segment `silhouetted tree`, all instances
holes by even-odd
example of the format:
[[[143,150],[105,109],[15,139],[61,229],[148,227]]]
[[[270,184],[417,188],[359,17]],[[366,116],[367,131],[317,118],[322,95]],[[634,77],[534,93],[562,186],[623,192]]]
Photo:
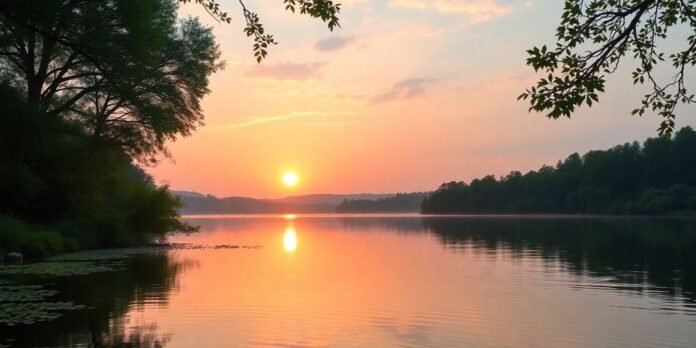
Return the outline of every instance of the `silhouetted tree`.
[[[0,2],[0,197],[0,222],[17,228],[3,231],[0,251],[19,250],[38,257],[76,247],[118,246],[153,242],[173,231],[192,231],[192,227],[179,219],[178,209],[182,203],[163,186],[159,186],[134,163],[149,163],[166,151],[165,141],[187,135],[203,120],[199,101],[207,93],[208,76],[219,67],[219,53],[211,32],[195,19],[177,20],[175,0],[151,0],[91,1],[81,0],[47,1],[28,0],[21,2]],[[6,11],[10,3],[27,15],[17,16],[21,11]]]
[[[375,200],[363,199],[346,199],[336,207],[336,213],[370,213],[403,212],[416,212],[420,211],[424,199],[428,193],[398,193],[394,196]]]
[[[327,24],[328,27],[332,32],[335,27],[340,27],[338,15],[340,11],[341,4],[335,3],[331,0],[283,0],[286,10],[294,13],[297,11],[301,14],[320,19]],[[260,63],[267,55],[267,51],[270,46],[277,44],[273,36],[265,33],[265,29],[259,18],[258,14],[248,9],[244,1],[238,0],[245,20],[245,24],[244,33],[249,37],[254,37],[254,42],[253,49],[256,60]],[[230,23],[232,19],[227,13],[222,10],[217,0],[179,0],[180,2],[185,3],[193,2],[201,5],[213,18],[226,23]]]
[[[123,1],[77,2],[47,1],[41,12],[43,20],[35,22],[42,30],[28,29],[10,17],[0,15],[0,64],[4,69],[6,82],[18,89],[26,90],[27,101],[49,115],[67,120],[81,126],[81,135],[93,138],[97,143],[120,146],[130,155],[145,161],[154,161],[158,154],[166,152],[165,141],[174,139],[177,135],[189,135],[202,120],[200,101],[207,92],[208,76],[220,67],[218,50],[210,29],[203,27],[195,18],[176,22],[176,2],[169,0],[153,0],[143,1],[127,0]],[[51,36],[68,37],[79,49],[57,43]],[[52,36],[41,33],[50,32]]]
[[[590,106],[599,100],[599,94],[605,91],[606,77],[615,72],[627,55],[633,56],[638,63],[632,74],[634,84],[648,84],[652,90],[642,98],[641,106],[631,112],[635,115],[642,115],[647,111],[653,110],[664,119],[658,129],[660,135],[670,136],[674,129],[675,110],[678,105],[696,102],[696,98],[686,88],[686,76],[696,63],[696,5],[693,1],[671,0],[565,0],[561,22],[556,31],[557,44],[553,47],[541,46],[528,50],[527,64],[545,75],[518,98],[530,100],[530,111],[545,112],[549,118],[570,117],[576,108],[584,104]],[[688,34],[685,41],[686,48],[666,54],[659,47],[660,41],[665,39],[679,28],[683,28]],[[659,65],[667,60],[673,69],[673,78],[662,83],[655,74]]]
[[[149,15],[151,10],[138,6],[138,1],[115,1],[111,0],[103,1],[81,0],[1,0],[0,5],[0,16],[10,19],[26,30],[39,34],[51,39],[55,43],[86,54],[90,48],[96,48],[100,46],[87,46],[77,37],[70,35],[65,35],[54,29],[73,26],[69,19],[81,13],[74,10],[90,3],[101,3],[117,12],[123,8],[130,9],[131,14]],[[317,18],[325,22],[330,30],[340,26],[338,17],[341,5],[330,0],[283,0],[286,10]],[[272,35],[266,33],[258,14],[248,9],[244,1],[238,0],[245,22],[244,33],[254,39],[253,50],[256,59],[259,63],[266,57],[268,48],[277,43]],[[217,0],[171,0],[183,3],[194,3],[199,5],[218,22],[228,23],[232,22],[232,17],[225,12]],[[61,8],[67,10],[61,13],[59,21],[53,16],[55,8]],[[102,17],[94,16],[92,25],[97,23]],[[86,55],[92,60],[98,61],[99,56]]]

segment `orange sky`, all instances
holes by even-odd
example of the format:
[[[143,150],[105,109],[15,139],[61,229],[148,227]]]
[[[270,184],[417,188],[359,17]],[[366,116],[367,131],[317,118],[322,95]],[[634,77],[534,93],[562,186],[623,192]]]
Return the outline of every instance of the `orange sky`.
[[[581,152],[656,135],[659,119],[653,115],[640,118],[628,116],[645,90],[631,88],[630,70],[624,69],[611,81],[598,106],[578,112],[572,120],[551,121],[538,114],[528,114],[526,104],[515,99],[535,78],[525,63],[525,50],[536,44],[551,43],[560,12],[561,1],[467,0],[344,0],[341,29],[332,33],[316,20],[284,12],[282,5],[275,2],[247,1],[247,6],[258,11],[269,32],[281,43],[271,49],[267,60],[257,65],[251,51],[252,41],[241,33],[242,22],[235,1],[220,2],[233,16],[233,24],[217,24],[191,4],[183,6],[182,13],[198,15],[213,27],[228,67],[211,77],[210,92],[203,103],[207,123],[191,136],[169,145],[173,157],[148,170],[160,183],[168,183],[172,188],[226,196],[278,197],[297,194],[320,193],[395,192],[432,190],[444,181],[472,179],[487,174],[501,175],[513,170],[528,170],[551,164],[575,151]],[[301,181],[294,189],[283,188],[280,178],[285,170],[296,170]],[[686,115],[678,120],[678,126],[696,123]]]

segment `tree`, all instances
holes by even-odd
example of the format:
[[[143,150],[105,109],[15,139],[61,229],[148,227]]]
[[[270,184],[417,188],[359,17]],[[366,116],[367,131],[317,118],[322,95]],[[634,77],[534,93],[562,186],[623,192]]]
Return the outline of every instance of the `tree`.
[[[338,15],[340,12],[340,4],[335,3],[331,0],[283,0],[286,9],[294,13],[298,11],[302,14],[308,15],[314,18],[318,18],[325,22],[332,32],[335,27],[340,27]],[[273,36],[266,33],[257,13],[250,11],[242,0],[239,1],[246,24],[244,31],[248,37],[254,37],[253,51],[256,59],[259,63],[266,57],[269,46],[277,44]],[[183,3],[193,2],[202,6],[212,17],[221,22],[230,23],[232,19],[228,14],[221,9],[219,3],[215,0],[178,0]]]
[[[54,32],[53,28],[73,26],[70,17],[75,14],[68,12],[63,14],[62,21],[56,22],[53,9],[60,7],[65,9],[76,8],[96,1],[88,0],[49,0],[43,1],[25,0],[0,0],[0,16],[10,18],[23,28],[50,38],[56,43],[84,53],[86,48],[81,42],[75,41],[75,37]],[[330,0],[283,0],[286,10],[317,18],[325,22],[330,30],[340,27],[338,16],[342,6]],[[272,35],[267,34],[258,14],[248,9],[246,5],[242,0],[238,0],[240,5],[245,22],[244,33],[249,37],[254,37],[253,49],[256,60],[260,63],[267,55],[267,48],[278,43]],[[222,9],[217,0],[174,0],[183,3],[194,3],[203,7],[212,18],[219,22],[228,23],[232,22],[232,17]],[[131,13],[143,13],[142,8],[130,1],[125,2],[133,5]],[[106,1],[110,6],[114,6],[113,1]],[[94,17],[94,21],[99,21],[100,17]]]
[[[47,114],[39,110],[14,89],[0,85],[0,198],[0,225],[8,219],[33,225],[15,229],[1,226],[10,241],[22,242],[19,249],[32,256],[41,256],[78,247],[83,248],[140,244],[160,239],[170,232],[191,232],[193,227],[179,219],[180,201],[168,191],[166,186],[158,186],[144,171],[133,164],[131,158],[118,147],[95,148],[88,139],[80,136],[81,130],[76,124]]]
[[[223,66],[219,62],[220,53],[209,28],[204,27],[195,19],[176,20],[176,2],[171,0],[73,1],[48,1],[42,9],[43,1],[29,0],[27,6],[41,10],[33,14],[32,29],[10,16],[0,16],[0,65],[3,69],[5,82],[20,90],[26,90],[26,100],[41,112],[69,121],[80,126],[79,136],[91,139],[95,145],[119,146],[128,154],[144,162],[154,162],[158,154],[166,153],[165,141],[190,134],[203,120],[200,101],[208,91],[208,76]],[[61,44],[56,38],[66,38],[70,45]]]
[[[219,61],[220,54],[210,29],[203,27],[197,19],[188,18],[166,28],[161,33],[167,39],[156,49],[152,50],[146,58],[147,64],[135,64],[135,62],[120,62],[118,70],[120,77],[117,84],[102,84],[101,88],[97,88],[72,109],[88,130],[91,137],[103,144],[121,146],[133,157],[154,162],[158,154],[166,152],[165,141],[175,139],[177,135],[188,136],[203,121],[203,116],[200,101],[208,92],[208,76],[223,66]],[[97,85],[92,76],[82,83],[86,85]]]
[[[649,85],[650,92],[644,96],[639,107],[632,111],[632,115],[642,115],[647,111],[653,111],[663,118],[658,130],[660,135],[671,136],[674,130],[675,108],[681,104],[690,104],[696,102],[694,95],[689,93],[685,81],[688,69],[696,65],[696,5],[695,1],[673,0],[565,0],[564,10],[556,33],[557,43],[552,49],[545,45],[528,50],[527,64],[546,76],[520,95],[518,99],[529,99],[530,111],[547,112],[548,118],[570,117],[577,107],[586,104],[591,107],[593,103],[599,101],[599,94],[604,92],[607,76],[615,72],[628,54],[639,62],[631,74],[635,85]],[[667,54],[659,49],[659,43],[680,27],[684,27],[689,34],[686,40],[686,48]],[[670,62],[674,73],[672,78],[665,82],[659,81],[655,73],[658,67],[666,61]]]
[[[192,18],[178,20],[176,0],[109,0],[97,1],[75,0],[53,1],[27,0],[22,2],[26,16],[0,11],[0,197],[0,216],[5,215],[29,225],[21,231],[11,231],[11,239],[36,241],[25,245],[28,249],[48,250],[41,245],[52,245],[54,237],[63,241],[45,253],[34,253],[38,256],[67,249],[69,244],[84,248],[141,244],[161,239],[169,232],[188,232],[195,228],[180,220],[178,212],[181,202],[163,186],[159,186],[133,162],[148,163],[166,151],[165,142],[179,136],[186,136],[202,122],[200,100],[208,91],[208,76],[219,68],[219,51],[211,31]],[[42,233],[44,228],[50,229],[49,234]]]
[[[189,232],[196,229],[179,218],[181,203],[165,186],[158,186],[137,164],[151,163],[166,152],[165,142],[191,133],[204,119],[199,101],[208,93],[208,77],[221,67],[219,50],[211,31],[194,18],[177,19],[177,7],[183,0],[0,0],[0,198],[0,224],[8,220],[11,227],[4,238],[35,257],[71,249],[141,244],[163,239],[168,232]],[[288,0],[286,6],[328,21],[330,29],[337,25],[338,6],[326,0]],[[261,61],[273,37],[264,33],[256,15],[244,8],[248,35],[255,36],[257,56]],[[203,5],[219,20],[227,18],[211,0],[192,0]]]
[[[647,139],[642,146],[637,142],[623,144],[604,150],[591,151],[582,156],[576,153],[561,161],[554,167],[544,166],[537,170],[523,174],[515,171],[497,180],[492,176],[472,180],[470,184],[453,182],[443,184],[422,203],[422,213],[551,213],[652,214],[691,211],[696,207],[696,187],[694,177],[696,170],[696,158],[693,154],[693,147],[696,143],[696,131],[689,127],[684,127],[671,138],[660,137]]]

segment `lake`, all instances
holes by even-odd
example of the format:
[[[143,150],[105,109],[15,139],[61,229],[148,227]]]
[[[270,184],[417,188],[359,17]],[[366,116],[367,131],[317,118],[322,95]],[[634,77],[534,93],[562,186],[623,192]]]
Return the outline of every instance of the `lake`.
[[[696,347],[696,219],[682,218],[533,217],[507,216],[422,217],[415,215],[362,216],[358,215],[286,215],[282,216],[193,216],[186,219],[201,226],[200,233],[172,237],[170,243],[188,243],[180,249],[139,252],[121,260],[115,270],[86,274],[40,275],[23,274],[5,275],[0,279],[22,284],[41,284],[53,299],[87,307],[60,311],[61,317],[28,325],[0,326],[0,346],[116,346],[127,343],[134,347],[597,347]]]

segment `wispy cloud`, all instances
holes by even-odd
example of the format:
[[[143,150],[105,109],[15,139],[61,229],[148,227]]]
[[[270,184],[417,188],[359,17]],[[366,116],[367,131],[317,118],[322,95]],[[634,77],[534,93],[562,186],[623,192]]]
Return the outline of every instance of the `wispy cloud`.
[[[413,78],[400,81],[394,84],[390,90],[384,93],[375,96],[371,98],[370,103],[372,105],[379,104],[395,100],[410,99],[423,96],[426,94],[426,89],[428,85],[435,81],[434,79],[424,78]]]
[[[441,37],[445,30],[439,28],[435,28],[424,24],[413,24],[404,28],[400,33],[401,36],[409,38],[417,37],[424,38],[436,38]]]
[[[325,52],[330,51],[334,51],[342,49],[347,47],[351,43],[355,41],[355,36],[334,36],[324,39],[320,40],[315,44],[315,48],[320,51],[324,51]]]
[[[350,123],[340,122],[313,122],[309,124],[317,127],[343,127],[352,125]]]
[[[320,112],[322,111],[302,111],[298,112],[294,112],[283,114],[273,115],[253,116],[244,118],[241,122],[221,125],[209,126],[208,129],[212,131],[220,131],[230,129],[249,127],[266,123],[298,118],[313,117],[323,117],[349,115],[354,114],[354,112],[350,111]]]
[[[390,0],[390,6],[422,9],[433,9],[440,12],[447,13],[461,13],[470,17],[472,21],[477,22],[486,21],[498,17],[506,15],[512,11],[513,7],[508,1],[492,0]]]
[[[297,80],[301,81],[309,79],[319,74],[320,70],[326,63],[316,62],[314,63],[286,63],[271,65],[262,64],[254,66],[245,73],[247,77],[272,79],[281,80]]]

